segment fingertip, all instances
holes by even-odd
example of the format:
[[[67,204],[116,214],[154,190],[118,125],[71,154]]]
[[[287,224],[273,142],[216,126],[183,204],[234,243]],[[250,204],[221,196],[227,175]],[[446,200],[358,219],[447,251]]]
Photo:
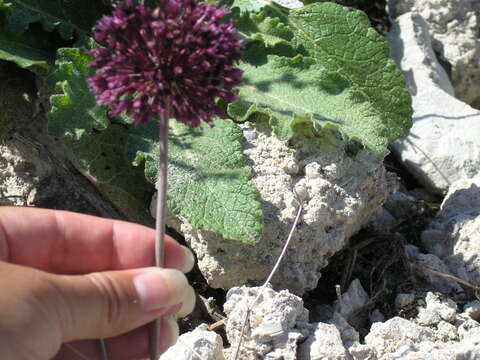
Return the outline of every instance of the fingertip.
[[[191,271],[195,263],[195,258],[191,250],[184,246],[178,244],[176,241],[169,237],[166,237],[165,248],[165,267],[170,268],[177,269],[185,273]]]
[[[193,252],[188,248],[184,246],[181,246],[182,249],[184,253],[184,263],[181,269],[182,272],[186,273],[190,272],[193,268],[195,264],[195,258]]]
[[[190,286],[186,277],[181,271],[175,269],[155,268],[149,268],[134,277],[133,282],[141,308],[148,314],[169,308],[184,301],[185,297]]]
[[[182,304],[182,305],[177,314],[177,317],[181,317],[180,318],[184,317],[188,315],[194,310],[196,301],[196,295],[194,289],[190,286],[187,291],[187,293],[185,297],[185,300]]]

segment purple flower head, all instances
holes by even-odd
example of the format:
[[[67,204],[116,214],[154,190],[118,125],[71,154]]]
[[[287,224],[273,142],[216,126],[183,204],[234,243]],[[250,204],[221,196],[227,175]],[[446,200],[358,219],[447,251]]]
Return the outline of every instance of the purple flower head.
[[[160,0],[160,8],[152,9],[133,0],[125,0],[117,5],[112,15],[103,17],[94,28],[94,38],[103,47],[92,50],[88,53],[93,59],[91,66],[97,73],[87,81],[99,104],[113,106],[109,114],[114,117],[124,112],[132,118],[135,124],[146,123],[154,116],[160,117],[167,107],[167,101],[170,105],[170,116],[184,123],[198,126],[201,121],[210,122],[214,116],[223,116],[215,101],[219,98],[229,102],[234,101],[234,87],[240,83],[243,72],[233,66],[241,57],[241,41],[236,38],[237,34],[232,21],[221,22],[227,12],[223,7],[211,6],[196,0]]]

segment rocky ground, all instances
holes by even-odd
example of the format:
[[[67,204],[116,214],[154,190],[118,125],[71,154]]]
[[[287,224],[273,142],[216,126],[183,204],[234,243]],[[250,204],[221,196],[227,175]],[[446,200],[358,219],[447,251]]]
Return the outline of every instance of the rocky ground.
[[[414,122],[410,137],[391,145],[391,154],[382,161],[349,154],[343,144],[333,146],[327,157],[309,151],[315,144],[300,144],[301,156],[294,155],[264,129],[246,124],[243,130],[248,144],[245,153],[255,173],[254,180],[269,208],[265,208],[268,239],[260,248],[235,250],[210,234],[193,230],[180,219],[170,220],[170,234],[195,249],[199,266],[188,276],[198,293],[198,304],[193,314],[180,322],[183,334],[178,342],[162,359],[220,360],[233,359],[240,340],[238,359],[372,359],[480,359],[480,226],[480,68],[480,2],[476,0],[392,0],[388,1],[338,0],[341,4],[365,10],[377,32],[386,36],[392,47],[392,56],[404,74],[413,100]],[[0,64],[0,102],[15,110],[2,115],[16,120],[0,122],[0,189],[0,205],[20,205],[64,209],[129,220],[128,216],[119,212],[82,173],[58,142],[46,136],[44,111],[37,96],[34,79],[27,72],[19,71],[7,64]],[[304,214],[284,263],[272,282],[276,289],[258,287],[266,277],[288,233],[298,207],[294,200],[295,194],[304,196]],[[247,306],[258,296],[244,329],[243,325]],[[275,160],[280,156],[286,161],[280,166]],[[2,129],[1,123],[16,124]]]

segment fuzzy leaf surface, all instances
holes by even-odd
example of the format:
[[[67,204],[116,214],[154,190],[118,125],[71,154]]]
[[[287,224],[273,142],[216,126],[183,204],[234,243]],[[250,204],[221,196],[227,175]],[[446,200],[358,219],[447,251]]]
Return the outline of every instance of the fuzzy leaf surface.
[[[76,140],[80,139],[83,135],[91,133],[92,129],[99,130],[103,130],[108,126],[109,122],[107,115],[107,108],[102,106],[97,105],[96,100],[89,90],[86,80],[89,76],[93,75],[93,71],[89,66],[90,59],[83,50],[76,48],[60,48],[58,52],[55,68],[47,78],[47,87],[58,93],[51,96],[50,101],[52,107],[50,113],[49,128],[48,128],[50,135],[60,137],[69,137]]]
[[[125,214],[135,221],[145,224],[152,224],[152,219],[147,209],[155,188],[146,181],[142,168],[132,166],[125,158],[125,145],[129,134],[126,126],[115,124],[103,131],[83,137],[79,140],[65,138],[64,143],[71,151],[83,170],[85,175],[94,183],[101,192],[105,195]]]
[[[258,191],[251,180],[251,172],[245,161],[242,151],[243,134],[240,128],[230,120],[219,120],[214,121],[214,126],[204,125],[198,129],[185,126],[173,120],[170,121],[169,147],[168,194],[167,206],[172,213],[186,218],[193,227],[219,234],[224,238],[238,240],[249,244],[261,236],[263,223]],[[147,127],[137,127],[131,129],[129,142],[127,146],[131,158],[137,165],[145,161],[146,175],[150,182],[155,183],[158,167],[158,132],[156,122]]]
[[[11,5],[12,15],[8,23],[8,30],[14,34],[22,34],[27,30],[31,23],[40,23],[45,31],[49,32],[58,29],[60,36],[65,40],[70,40],[76,35],[84,36],[89,33],[92,27],[101,16],[102,6],[101,2],[97,0],[78,0],[74,1],[68,0],[10,0]]]
[[[82,171],[97,187],[106,196],[125,214],[136,221],[146,224],[151,224],[151,218],[147,211],[149,201],[154,191],[153,186],[146,181],[142,168],[132,166],[126,159],[125,150],[128,134],[127,126],[118,124],[110,125],[106,113],[107,109],[96,104],[94,97],[89,91],[86,80],[92,73],[88,65],[90,60],[83,50],[75,48],[63,48],[58,50],[58,56],[54,69],[47,78],[44,91],[58,92],[50,97],[51,109],[49,116],[48,130],[50,135],[62,138],[66,146],[72,153]]]
[[[238,121],[245,121],[256,113],[267,116],[277,136],[286,141],[305,126],[319,130],[323,127],[331,127],[339,130],[349,138],[359,141],[365,146],[376,153],[383,154],[388,144],[395,139],[406,136],[411,126],[411,100],[402,75],[389,58],[388,43],[371,27],[365,13],[330,3],[316,3],[299,10],[291,11],[267,5],[259,12],[239,15],[238,22],[241,31],[249,37],[245,59],[240,66],[244,72],[244,83],[240,88],[239,103],[229,105],[229,114]],[[244,13],[247,5],[242,4]]]
[[[54,54],[47,50],[46,40],[42,38],[33,32],[29,32],[21,34],[15,34],[8,30],[8,23],[11,16],[11,4],[7,4],[2,0],[0,0],[0,60],[8,61],[16,63],[19,67],[39,73],[47,73],[48,63],[53,63]]]

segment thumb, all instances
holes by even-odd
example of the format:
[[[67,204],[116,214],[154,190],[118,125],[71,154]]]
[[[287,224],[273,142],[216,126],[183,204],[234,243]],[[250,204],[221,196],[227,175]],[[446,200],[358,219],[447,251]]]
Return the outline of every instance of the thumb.
[[[62,342],[85,339],[112,337],[129,331],[139,327],[165,314],[174,306],[180,308],[181,304],[192,303],[193,290],[182,272],[170,269],[148,268],[144,269],[102,272],[78,276],[67,276],[51,275],[51,281],[55,291],[46,293],[44,305],[50,307],[54,312],[63,335]]]

